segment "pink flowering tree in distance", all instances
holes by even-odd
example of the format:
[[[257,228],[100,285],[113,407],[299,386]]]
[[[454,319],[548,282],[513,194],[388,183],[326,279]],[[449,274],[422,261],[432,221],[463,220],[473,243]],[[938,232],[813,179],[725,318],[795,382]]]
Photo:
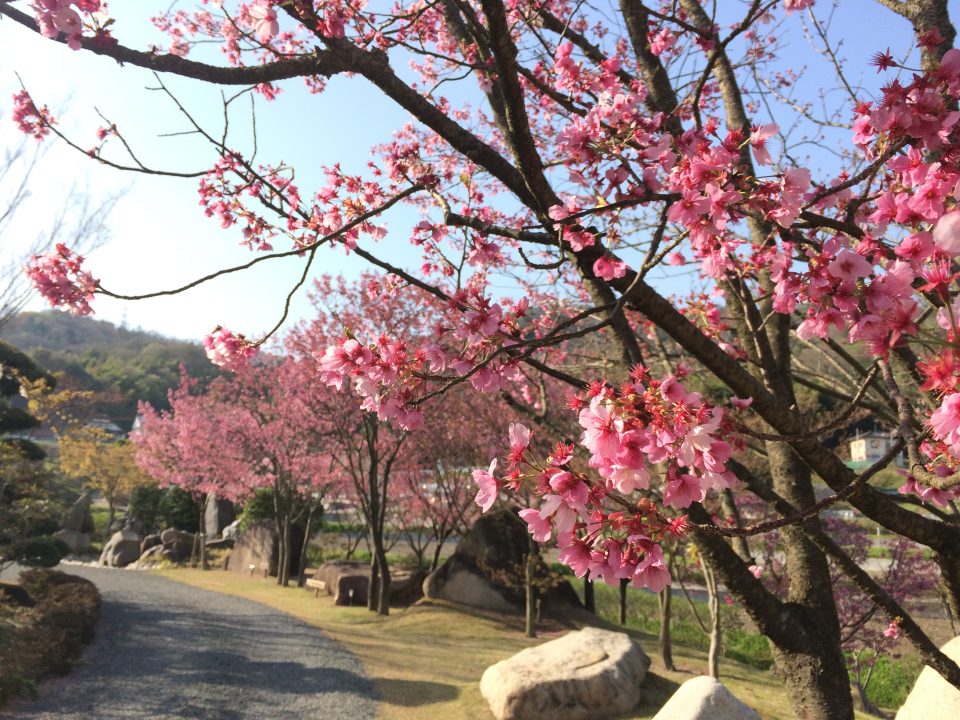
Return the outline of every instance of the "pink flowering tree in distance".
[[[196,382],[184,375],[179,387],[169,393],[170,410],[158,412],[148,404],[141,404],[140,411],[142,424],[131,436],[135,452],[135,459],[140,468],[163,487],[175,486],[191,494],[200,506],[200,535],[205,535],[205,502],[212,494],[237,503],[245,500],[253,490],[255,483],[249,467],[235,446],[222,444],[223,428],[231,425],[234,417],[202,395]],[[205,554],[201,545],[200,566],[206,568]]]
[[[292,547],[291,526],[304,519],[340,482],[330,465],[331,434],[326,419],[326,390],[317,385],[303,364],[291,358],[246,367],[233,376],[220,378],[202,390],[187,377],[170,395],[171,410],[158,413],[149,406],[143,407],[144,423],[134,437],[141,466],[160,481],[196,493],[211,493],[241,503],[258,488],[272,489],[276,529],[280,543],[278,584],[287,585],[292,560],[303,556],[303,547]]]
[[[224,227],[239,226],[256,262],[299,256],[304,267],[291,292],[304,283],[319,252],[344,249],[392,275],[394,287],[415,289],[438,314],[433,333],[376,323],[383,292],[363,301],[364,332],[341,328],[313,358],[322,383],[353,389],[362,408],[397,433],[418,431],[431,400],[457,384],[485,393],[505,392],[537,414],[536,372],[566,384],[579,435],[543,454],[530,449],[546,429],[532,422],[505,427],[499,459],[476,474],[484,510],[504,491],[532,499],[522,514],[537,541],[555,541],[575,573],[659,590],[671,580],[660,549],[664,538],[689,533],[718,577],[769,640],[796,714],[806,718],[853,717],[830,567],[832,561],[892,620],[923,660],[960,688],[960,668],[939,651],[895,596],[860,567],[817,518],[821,510],[843,500],[890,531],[930,550],[954,616],[960,615],[960,531],[954,503],[960,490],[960,343],[957,332],[960,156],[960,56],[946,0],[878,0],[876,7],[911,33],[896,49],[842,63],[833,41],[851,29],[830,27],[832,5],[823,0],[667,1],[622,0],[602,10],[564,0],[404,0],[374,7],[348,0],[213,1],[191,11],[158,5],[155,24],[171,38],[167,51],[129,47],[99,0],[1,1],[0,13],[39,37],[158,74],[174,74],[212,85],[251,87],[266,101],[283,102],[282,84],[302,80],[323,109],[326,82],[336,75],[367,84],[411,116],[362,168],[330,165],[316,188],[298,185],[290,160],[243,148],[222,128],[205,128],[180,104],[189,128],[209,141],[218,158],[198,179],[204,211]],[[99,129],[96,144],[66,136],[39,97],[24,90],[14,98],[14,118],[23,131],[41,140],[56,136],[99,161],[121,169],[188,175],[183,169],[143,167],[113,124]],[[84,313],[97,293],[119,296],[67,248],[34,260],[28,271],[50,301]],[[864,408],[897,437],[888,454],[862,472],[847,467],[832,441]],[[803,24],[821,49],[822,102],[807,103],[779,52],[787,42],[803,42]],[[751,572],[750,539],[776,529],[782,534],[787,590],[779,597]],[[403,203],[422,214],[405,232],[423,259],[401,268],[378,251],[392,206]],[[262,340],[219,327],[207,342],[214,361],[239,369]],[[738,523],[731,490],[758,496],[778,517],[753,524]],[[902,452],[907,458],[903,495],[880,494],[870,481]],[[870,92],[850,79],[883,72],[884,87]],[[814,144],[838,151],[826,160],[805,155]],[[222,61],[202,54],[212,41],[224,51]],[[693,276],[696,282],[669,298],[670,288]],[[828,485],[828,497],[816,499],[814,481]],[[674,270],[673,283],[653,282]]]

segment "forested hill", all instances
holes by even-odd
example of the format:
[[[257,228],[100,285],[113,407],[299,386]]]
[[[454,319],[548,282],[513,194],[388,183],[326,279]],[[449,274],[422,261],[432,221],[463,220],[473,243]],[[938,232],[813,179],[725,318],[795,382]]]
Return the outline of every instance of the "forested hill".
[[[179,383],[181,363],[192,377],[211,379],[217,372],[207,359],[201,344],[169,339],[149,332],[120,328],[108,322],[86,317],[77,317],[56,310],[41,313],[29,312],[21,313],[0,330],[0,338],[29,354],[38,365],[50,371],[63,373],[62,387],[93,390],[97,393],[95,407],[98,414],[108,417],[127,431],[135,416],[138,399],[147,401],[159,408],[165,408],[167,391]]]

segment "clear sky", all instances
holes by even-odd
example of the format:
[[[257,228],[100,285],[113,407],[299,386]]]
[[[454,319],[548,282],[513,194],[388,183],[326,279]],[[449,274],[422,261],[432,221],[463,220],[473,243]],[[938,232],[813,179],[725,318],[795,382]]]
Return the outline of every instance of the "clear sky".
[[[239,229],[223,230],[198,207],[197,181],[119,173],[56,143],[45,156],[31,187],[33,195],[11,237],[4,237],[0,253],[5,259],[22,251],[71,185],[86,189],[93,197],[126,191],[109,220],[113,241],[92,253],[86,263],[107,289],[125,294],[170,288],[217,269],[252,259],[251,252],[239,246]],[[147,165],[175,171],[203,170],[214,158],[208,145],[189,137],[159,137],[185,130],[185,122],[168,99],[145,88],[155,85],[153,75],[138,68],[122,68],[109,59],[73,51],[35,35],[9,20],[0,21],[0,151],[16,144],[21,136],[9,119],[11,94],[19,88],[16,72],[37,101],[53,108],[65,132],[82,144],[94,145],[99,111],[116,123]],[[294,163],[302,194],[308,198],[322,179],[319,166],[340,161],[346,170],[360,172],[370,156],[369,147],[388,138],[408,117],[360,79],[333,78],[323,96],[311,96],[299,81],[285,81],[280,99],[272,103],[257,100],[257,124],[261,159]],[[94,304],[96,317],[181,338],[199,339],[218,324],[254,336],[273,325],[282,313],[282,299],[299,274],[297,259],[262,264],[259,269],[220,279],[178,297],[123,303],[98,296]],[[871,0],[843,0],[835,27],[846,29],[843,52],[870,86],[881,82],[865,59],[889,46],[898,52],[909,45],[908,24]],[[114,33],[123,43],[143,50],[150,42],[166,48],[165,39],[146,22],[148,14],[167,5],[140,0],[116,0],[112,5],[119,19]],[[183,103],[203,121],[219,128],[221,109],[219,88],[178,78],[163,77]],[[407,242],[414,211],[400,207],[388,216],[389,236],[380,244],[391,261],[416,268],[420,253]],[[793,36],[787,57],[794,68],[807,68],[800,81],[811,96],[819,90],[817,67],[822,60],[804,47],[798,17],[787,19]],[[317,272],[359,273],[364,263],[338,249],[318,254]],[[294,318],[309,315],[309,305],[302,291],[293,307]],[[245,113],[236,115],[235,127],[243,133],[250,125]],[[960,18],[960,0],[950,2],[953,17]],[[29,308],[40,309],[46,305],[38,298]],[[721,8],[741,5],[723,0]]]

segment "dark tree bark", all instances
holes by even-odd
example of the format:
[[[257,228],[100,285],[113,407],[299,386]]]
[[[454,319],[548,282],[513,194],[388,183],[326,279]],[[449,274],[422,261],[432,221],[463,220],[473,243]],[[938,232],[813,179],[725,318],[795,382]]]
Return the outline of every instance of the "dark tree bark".
[[[676,670],[673,659],[672,652],[671,621],[672,617],[672,588],[668,586],[658,593],[658,601],[660,612],[660,625],[658,637],[658,652],[666,670],[672,671]]]

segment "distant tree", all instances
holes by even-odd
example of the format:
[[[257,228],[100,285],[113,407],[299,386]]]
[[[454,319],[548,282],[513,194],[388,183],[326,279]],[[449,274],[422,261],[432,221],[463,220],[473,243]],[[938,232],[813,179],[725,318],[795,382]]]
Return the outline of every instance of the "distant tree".
[[[186,376],[170,397],[170,411],[158,412],[146,404],[142,407],[143,424],[132,436],[140,466],[163,485],[174,485],[202,499],[212,494],[241,503],[261,487],[272,490],[273,516],[280,543],[278,583],[286,586],[294,551],[304,558],[302,547],[292,548],[292,528],[312,515],[338,476],[331,475],[327,407],[322,399],[328,389],[304,375],[305,363],[290,359],[249,368],[235,376],[221,377],[205,388]],[[201,533],[204,520],[201,512]]]
[[[99,492],[108,504],[108,531],[112,526],[117,506],[126,502],[134,489],[148,481],[147,477],[136,463],[133,446],[125,439],[119,440],[100,429],[82,427],[60,438],[60,466],[65,475],[81,479],[86,487]]]

